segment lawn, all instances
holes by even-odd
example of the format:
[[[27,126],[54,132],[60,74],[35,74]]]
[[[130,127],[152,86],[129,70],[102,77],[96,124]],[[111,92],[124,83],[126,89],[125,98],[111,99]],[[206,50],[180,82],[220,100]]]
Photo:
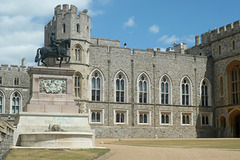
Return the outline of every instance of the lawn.
[[[127,140],[115,141],[110,141],[107,143],[114,144],[125,145],[134,146],[138,146],[157,147],[166,147],[185,148],[208,148],[235,149],[240,149],[240,139],[173,139],[169,140],[165,139],[141,139],[134,139],[130,140],[126,139]]]
[[[91,160],[104,154],[105,153],[111,151],[108,149],[93,149],[65,150],[59,150],[39,149],[13,149],[8,155],[5,160],[49,160],[68,160],[66,159],[73,160]]]

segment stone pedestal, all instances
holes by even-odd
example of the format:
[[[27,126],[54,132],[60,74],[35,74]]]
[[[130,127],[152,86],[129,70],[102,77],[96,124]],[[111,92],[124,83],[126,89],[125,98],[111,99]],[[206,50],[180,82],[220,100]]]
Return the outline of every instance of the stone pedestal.
[[[16,119],[15,124],[17,128],[14,133],[13,141],[15,146],[41,148],[93,148],[95,145],[95,131],[90,129],[88,113],[78,113],[78,107],[73,99],[73,78],[74,70],[69,69],[40,67],[31,67],[28,72],[31,79],[31,98],[24,110],[27,112],[22,112],[16,115]]]

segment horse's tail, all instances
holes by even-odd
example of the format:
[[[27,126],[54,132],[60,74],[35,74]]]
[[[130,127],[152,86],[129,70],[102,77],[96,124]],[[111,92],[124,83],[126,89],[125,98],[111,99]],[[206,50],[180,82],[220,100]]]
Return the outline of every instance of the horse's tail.
[[[38,47],[37,52],[35,58],[35,62],[38,62],[39,54],[40,47],[39,49]]]

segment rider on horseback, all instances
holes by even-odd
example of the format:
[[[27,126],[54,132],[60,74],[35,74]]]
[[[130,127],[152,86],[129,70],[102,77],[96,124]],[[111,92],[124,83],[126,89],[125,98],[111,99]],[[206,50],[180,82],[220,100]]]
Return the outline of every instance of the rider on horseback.
[[[51,35],[50,39],[51,43],[51,47],[52,46],[54,50],[56,50],[57,55],[60,56],[60,54],[58,50],[58,46],[60,43],[61,42],[57,42],[56,37],[54,32],[52,32]]]

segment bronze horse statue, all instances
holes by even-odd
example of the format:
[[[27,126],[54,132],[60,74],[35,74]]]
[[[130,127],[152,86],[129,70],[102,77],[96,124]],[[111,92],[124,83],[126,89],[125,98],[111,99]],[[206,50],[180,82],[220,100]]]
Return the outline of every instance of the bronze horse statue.
[[[47,58],[55,58],[59,61],[60,61],[59,67],[61,67],[62,62],[64,57],[68,58],[68,61],[67,59],[66,63],[70,63],[69,62],[71,58],[71,57],[67,55],[67,48],[71,47],[70,46],[71,41],[70,39],[66,39],[61,42],[60,43],[57,48],[53,47],[45,47],[39,48],[37,49],[37,53],[35,58],[35,62],[38,62],[38,66],[39,66],[41,61],[45,66],[47,66],[45,62],[43,61]],[[39,54],[41,55],[39,58]]]

